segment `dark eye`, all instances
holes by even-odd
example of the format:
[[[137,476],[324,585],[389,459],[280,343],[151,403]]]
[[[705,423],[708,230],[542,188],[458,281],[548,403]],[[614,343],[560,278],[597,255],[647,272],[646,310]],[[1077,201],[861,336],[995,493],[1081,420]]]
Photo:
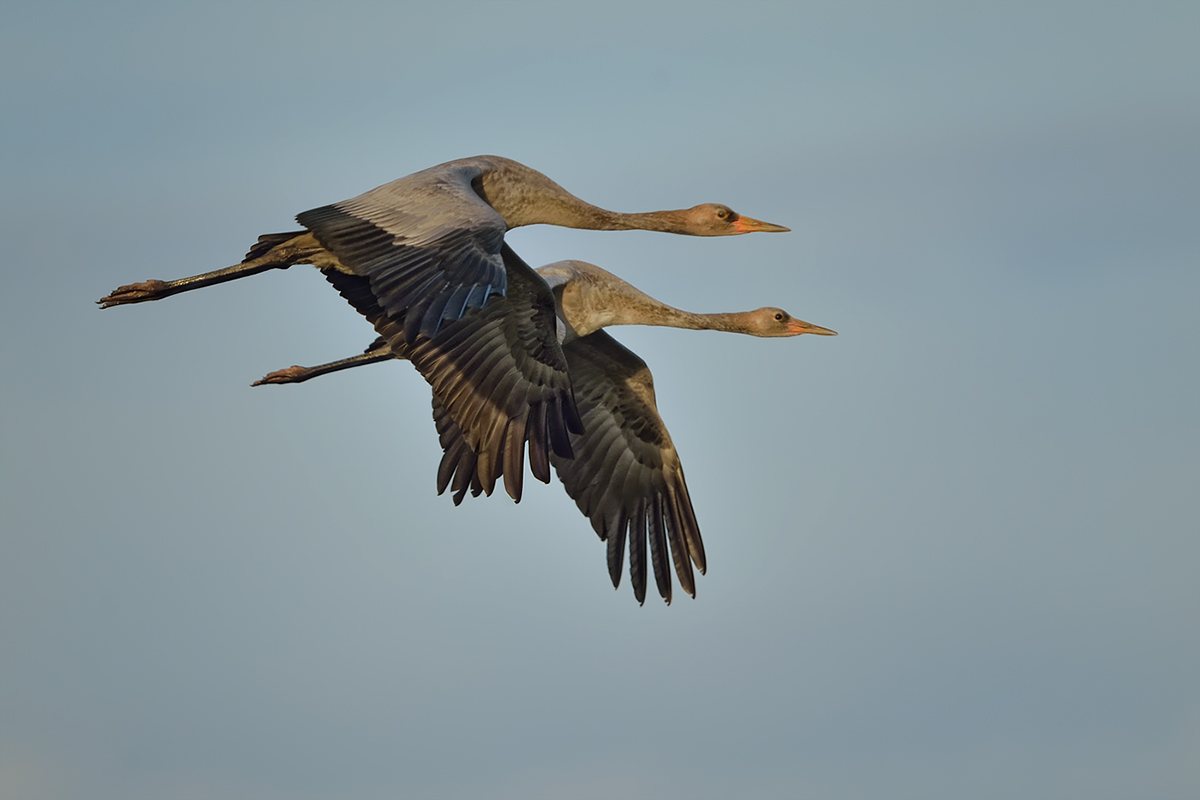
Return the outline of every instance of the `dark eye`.
[[[726,219],[729,215],[729,210],[721,208],[717,210],[716,214],[719,219]]]
[[[777,321],[782,321],[785,319],[785,315],[781,312],[777,312],[776,314],[775,312],[774,319]]]

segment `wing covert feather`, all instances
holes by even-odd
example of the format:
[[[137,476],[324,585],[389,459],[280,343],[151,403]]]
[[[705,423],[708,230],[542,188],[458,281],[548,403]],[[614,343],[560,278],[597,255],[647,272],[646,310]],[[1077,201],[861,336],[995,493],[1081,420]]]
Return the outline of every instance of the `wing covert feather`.
[[[477,163],[437,166],[380,186],[352,199],[303,212],[296,217],[343,266],[368,280],[379,305],[391,317],[408,316],[406,338],[412,343],[418,332],[433,338],[445,322],[461,319],[468,309],[484,307],[489,297],[507,293],[507,271],[501,251],[507,226],[502,216],[478,195],[472,185],[484,172]]]
[[[509,296],[492,298],[485,306],[446,324],[436,336],[419,335],[411,343],[404,334],[405,316],[388,314],[379,304],[368,279],[328,269],[325,276],[351,304],[371,322],[396,357],[409,360],[432,387],[435,400],[435,417],[444,450],[451,439],[437,410],[442,409],[462,439],[466,450],[455,449],[456,457],[471,461],[472,469],[463,471],[465,479],[489,494],[502,473],[510,496],[519,501],[526,443],[541,450],[530,457],[535,477],[548,482],[550,456],[570,459],[573,452],[567,432],[583,430],[567,374],[567,361],[558,343],[553,296],[545,282],[510,249],[502,245],[502,253],[509,270]],[[439,491],[453,484],[457,494],[463,487],[454,479],[457,472],[444,465],[439,470]]]

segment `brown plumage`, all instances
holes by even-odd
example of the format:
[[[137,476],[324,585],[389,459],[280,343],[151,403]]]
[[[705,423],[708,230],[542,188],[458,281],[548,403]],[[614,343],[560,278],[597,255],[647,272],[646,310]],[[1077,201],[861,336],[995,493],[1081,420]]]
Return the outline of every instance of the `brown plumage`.
[[[501,442],[530,442],[539,466],[551,453],[570,454],[563,431],[579,427],[565,376],[565,358],[555,333],[553,300],[544,283],[504,245],[504,234],[512,228],[539,223],[602,230],[644,229],[706,237],[788,229],[740,216],[724,205],[705,204],[688,209],[629,214],[608,211],[582,201],[540,173],[511,160],[489,155],[447,162],[383,185],[352,199],[298,214],[305,231],[263,235],[239,265],[174,281],[148,281],[121,287],[99,301],[102,308],[149,301],[266,271],[307,263],[321,269],[340,292],[368,317],[396,354],[410,359],[433,386],[470,445],[489,466],[499,457]],[[472,308],[481,315],[467,327],[455,327]]]
[[[567,457],[555,448],[549,458],[566,490],[608,546],[608,567],[614,586],[619,585],[627,542],[631,582],[639,603],[645,600],[648,558],[660,595],[669,603],[672,591],[669,563],[673,563],[683,590],[695,595],[694,567],[704,572],[706,564],[702,540],[677,451],[657,409],[652,376],[645,362],[599,328],[615,325],[634,324],[728,331],[763,337],[783,337],[804,334],[835,335],[833,331],[798,320],[776,307],[735,314],[694,314],[665,305],[597,266],[577,261],[563,261],[537,270],[553,295],[563,327],[563,346],[567,374],[581,418],[582,430],[572,429],[569,438],[574,457]],[[510,496],[519,501],[521,494],[521,452],[513,449],[514,438],[500,437],[496,449],[481,451],[468,441],[435,385],[433,409],[443,455],[438,471],[438,493],[451,489],[456,505],[467,494],[490,494],[501,475]],[[360,356],[311,368],[294,367],[269,374],[258,384],[299,382],[321,374],[395,357],[410,358],[410,352],[382,338]],[[468,338],[491,322],[471,314],[457,323]],[[536,461],[531,447],[531,471],[541,480],[544,465]],[[459,381],[469,383],[469,374],[458,373]],[[435,348],[442,337],[431,340]]]

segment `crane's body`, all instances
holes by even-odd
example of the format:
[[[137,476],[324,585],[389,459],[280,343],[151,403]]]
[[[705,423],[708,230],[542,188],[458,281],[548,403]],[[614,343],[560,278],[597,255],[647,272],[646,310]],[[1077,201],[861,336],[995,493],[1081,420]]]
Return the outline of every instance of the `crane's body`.
[[[410,360],[431,386],[444,455],[439,472],[439,491],[453,484],[457,503],[468,490],[490,493],[500,476],[513,499],[521,497],[526,447],[533,476],[548,483],[552,461],[569,492],[610,545],[610,569],[615,583],[621,573],[619,557],[613,572],[614,540],[623,543],[629,528],[631,572],[639,603],[645,594],[645,545],[648,540],[660,593],[670,601],[670,576],[664,566],[668,539],[683,587],[694,594],[690,563],[704,570],[703,551],[677,456],[654,405],[653,385],[643,362],[598,329],[612,324],[651,324],[738,331],[761,336],[832,332],[810,326],[805,330],[780,327],[786,314],[770,308],[743,315],[690,315],[657,302],[601,269],[579,262],[561,262],[536,273],[504,243],[507,230],[536,223],[597,230],[649,230],[704,237],[788,231],[783,227],[741,216],[722,204],[703,204],[684,209],[638,213],[612,212],[584,202],[539,172],[507,158],[480,156],[444,163],[382,185],[351,199],[303,212],[295,217],[305,230],[261,236],[239,265],[173,281],[152,280],[120,287],[98,302],[102,308],[150,301],[295,264],[312,264],[377,329],[379,340],[365,354],[308,371],[296,367],[270,375],[261,382],[297,382],[319,374],[391,358]],[[602,476],[630,468],[629,457],[645,468],[620,488],[604,487]],[[581,461],[574,448],[590,448],[620,436],[625,443]],[[620,464],[607,460],[620,451]]]

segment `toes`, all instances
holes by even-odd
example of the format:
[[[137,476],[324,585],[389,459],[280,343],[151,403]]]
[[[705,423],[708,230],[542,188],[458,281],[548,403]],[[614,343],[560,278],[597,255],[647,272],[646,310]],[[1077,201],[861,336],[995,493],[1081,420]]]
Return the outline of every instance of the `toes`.
[[[309,370],[300,366],[293,366],[288,368],[279,370],[269,373],[261,379],[253,383],[252,386],[256,386],[268,384],[280,384],[298,382],[303,381],[307,376]]]
[[[158,280],[150,280],[143,282],[121,286],[97,302],[103,308],[117,305],[147,301],[157,299],[162,296],[167,287],[166,281]]]

